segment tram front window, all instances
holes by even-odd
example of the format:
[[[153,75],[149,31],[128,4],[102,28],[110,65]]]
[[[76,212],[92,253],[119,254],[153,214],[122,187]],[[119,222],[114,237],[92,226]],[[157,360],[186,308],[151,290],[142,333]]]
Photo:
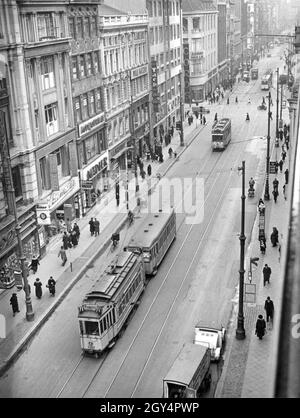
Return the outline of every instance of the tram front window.
[[[85,321],[85,326],[86,334],[89,335],[98,335],[99,337],[99,327],[98,322],[89,321]]]
[[[145,262],[150,262],[151,256],[150,252],[146,252],[148,251],[144,252],[143,253],[143,258]]]

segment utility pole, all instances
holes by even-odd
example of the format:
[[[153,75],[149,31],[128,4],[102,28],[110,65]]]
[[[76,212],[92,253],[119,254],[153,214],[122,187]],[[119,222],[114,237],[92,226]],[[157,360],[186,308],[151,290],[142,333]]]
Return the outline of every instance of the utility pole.
[[[20,262],[24,288],[25,293],[26,313],[26,319],[31,322],[34,318],[34,312],[32,306],[27,276],[28,273],[26,263],[26,258],[24,254],[23,248],[23,244],[21,234],[21,227],[19,223],[16,204],[15,191],[13,186],[13,182],[11,166],[11,162],[5,123],[4,114],[1,110],[0,115],[0,136],[1,146],[6,149],[2,153],[6,155],[6,161],[2,161],[4,175],[7,179],[8,184],[6,192],[15,221],[15,228],[18,246],[18,252]]]
[[[236,338],[240,340],[245,339],[244,317],[243,306],[244,282],[244,276],[245,270],[244,266],[245,252],[245,245],[246,237],[244,232],[245,230],[245,198],[246,200],[245,191],[245,161],[242,162],[242,167],[238,167],[238,171],[242,171],[242,190],[241,203],[242,201],[241,208],[241,231],[239,239],[240,239],[240,267],[239,272],[240,276],[239,285],[239,305],[237,325],[236,334]]]
[[[279,113],[279,69],[278,67],[276,71],[277,75],[277,86],[276,90],[277,92],[276,105],[276,139],[279,139],[278,123]]]
[[[271,94],[269,91],[268,100],[268,124],[267,143],[267,148],[266,167],[266,180],[264,198],[266,200],[270,200],[269,187],[269,173],[270,153],[270,110]]]

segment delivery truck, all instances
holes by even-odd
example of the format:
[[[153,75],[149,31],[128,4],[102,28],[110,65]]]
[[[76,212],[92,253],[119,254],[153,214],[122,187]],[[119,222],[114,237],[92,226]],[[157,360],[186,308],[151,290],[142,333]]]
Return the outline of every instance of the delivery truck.
[[[210,388],[211,381],[210,360],[210,352],[209,348],[191,343],[185,343],[163,381],[163,398],[198,398]]]

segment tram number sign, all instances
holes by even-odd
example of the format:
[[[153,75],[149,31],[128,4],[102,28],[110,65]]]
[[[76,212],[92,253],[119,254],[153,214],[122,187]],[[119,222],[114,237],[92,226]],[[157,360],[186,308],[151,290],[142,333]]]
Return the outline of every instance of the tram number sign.
[[[271,161],[270,163],[269,170],[270,174],[276,174],[276,163],[275,161]]]

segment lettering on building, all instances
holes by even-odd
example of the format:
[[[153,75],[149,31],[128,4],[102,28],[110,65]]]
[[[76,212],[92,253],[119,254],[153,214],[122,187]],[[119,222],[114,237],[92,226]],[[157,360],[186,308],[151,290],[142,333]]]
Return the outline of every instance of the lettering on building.
[[[103,123],[104,123],[104,113],[101,114],[96,116],[83,123],[80,124],[78,128],[79,130],[79,136],[81,136],[89,132]]]
[[[153,107],[155,113],[159,112],[159,108],[160,98],[158,88],[158,82],[157,65],[157,61],[152,59],[151,62],[151,73],[152,87]]]

